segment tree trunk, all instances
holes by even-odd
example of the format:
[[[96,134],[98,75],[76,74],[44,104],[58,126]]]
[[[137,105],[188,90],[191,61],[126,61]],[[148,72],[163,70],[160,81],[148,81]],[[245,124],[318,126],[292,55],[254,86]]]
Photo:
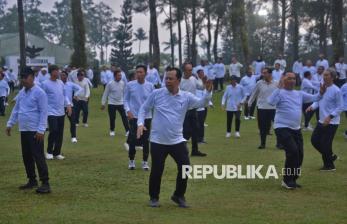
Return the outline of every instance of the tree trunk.
[[[72,22],[73,28],[73,40],[74,52],[71,57],[71,65],[75,67],[84,68],[85,68],[87,64],[87,60],[85,48],[86,37],[85,36],[85,30],[81,1],[79,0],[72,0],[71,3]]]
[[[207,31],[208,35],[207,44],[207,57],[210,62],[211,60],[211,44],[212,40],[211,29],[211,19],[210,10],[209,6],[210,8],[209,0],[207,0],[205,1],[209,3],[205,3],[206,9],[205,7],[207,19]],[[216,22],[218,23],[218,21]],[[218,26],[218,24],[216,25]]]
[[[181,14],[180,10],[181,10],[178,6],[177,11],[177,15],[178,31],[178,43],[179,59],[179,66],[181,69],[182,65],[182,39],[181,22]]]
[[[187,56],[186,54],[187,58],[185,59],[190,60],[191,60],[191,51],[190,36],[190,30],[188,18],[186,14],[184,15],[185,19],[186,33],[187,50]]]
[[[286,24],[286,9],[287,5],[286,0],[281,0],[282,6],[281,24],[280,43],[279,48],[279,53],[282,55],[284,55],[285,40]]]
[[[233,35],[234,39],[239,33],[243,57],[243,63],[247,65],[249,62],[249,51],[248,42],[247,29],[245,23],[245,5],[244,0],[233,0],[232,5],[233,5],[232,10],[232,17]]]
[[[174,67],[174,49],[173,30],[172,13],[172,5],[171,0],[169,0],[169,15],[170,19],[169,17],[170,34],[170,38],[171,54],[171,66]]]
[[[153,54],[153,58],[152,62],[157,69],[159,69],[160,65],[160,47],[158,33],[157,19],[156,4],[156,0],[149,0],[150,19],[151,29],[152,38]]]
[[[215,32],[214,33],[214,41],[213,48],[214,60],[217,61],[218,53],[217,51],[218,47],[218,42],[219,30],[220,22],[221,18],[219,16],[217,19]]]
[[[23,71],[26,66],[26,62],[25,47],[25,32],[24,21],[23,4],[23,0],[17,0],[18,14],[19,35],[20,53],[20,71]]]
[[[191,47],[192,57],[192,62],[193,66],[196,66],[197,60],[197,55],[196,38],[196,28],[197,30],[196,23],[196,14],[197,0],[193,0],[192,11],[192,43]]]
[[[291,9],[293,24],[293,39],[292,43],[293,47],[293,61],[295,61],[299,59],[299,22],[297,10],[299,0],[292,0],[292,5]]]
[[[332,6],[331,8],[333,13],[332,14],[332,25],[333,23],[332,29],[332,33],[333,55],[335,61],[338,61],[339,57],[343,57],[344,56],[344,52],[343,31],[343,15],[344,17],[343,10],[343,0],[332,0],[331,2]]]
[[[278,43],[279,35],[279,28],[280,24],[279,19],[280,21],[279,10],[279,0],[273,0],[273,27],[275,35],[275,42],[273,44],[274,50],[278,55],[279,51],[279,41]]]

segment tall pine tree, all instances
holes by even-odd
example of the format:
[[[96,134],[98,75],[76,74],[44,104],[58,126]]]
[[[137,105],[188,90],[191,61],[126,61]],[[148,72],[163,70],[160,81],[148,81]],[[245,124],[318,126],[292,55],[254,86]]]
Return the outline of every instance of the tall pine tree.
[[[119,20],[119,24],[114,34],[115,36],[115,40],[113,43],[113,47],[111,54],[111,63],[115,64],[121,68],[126,74],[133,68],[133,64],[134,56],[132,52],[132,4],[131,0],[124,0],[122,8],[121,17]]]

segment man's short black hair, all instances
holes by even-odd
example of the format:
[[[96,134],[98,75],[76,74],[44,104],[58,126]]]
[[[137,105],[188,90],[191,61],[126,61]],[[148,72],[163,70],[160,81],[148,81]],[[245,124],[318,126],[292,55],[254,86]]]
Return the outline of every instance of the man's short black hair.
[[[169,72],[172,71],[176,71],[176,78],[180,81],[182,77],[182,73],[180,69],[175,67],[173,67],[168,70]]]
[[[34,76],[34,72],[30,67],[26,67],[20,71],[20,78],[26,78],[31,75]]]
[[[310,76],[311,74],[311,72],[310,71],[306,71],[305,73],[304,71],[304,77],[306,78]]]
[[[147,72],[147,66],[146,66],[142,64],[136,66],[136,70],[140,68],[143,68],[146,74]]]
[[[186,66],[187,65],[191,65],[193,68],[193,66],[192,62],[188,61],[187,61],[183,63],[182,68],[184,70]]]
[[[51,65],[51,67],[50,65],[48,69],[50,74],[53,72],[51,71],[59,70],[59,67],[56,65]]]
[[[265,68],[262,69],[265,70],[263,69],[267,70],[268,73],[272,74],[272,69],[269,67],[265,67]]]

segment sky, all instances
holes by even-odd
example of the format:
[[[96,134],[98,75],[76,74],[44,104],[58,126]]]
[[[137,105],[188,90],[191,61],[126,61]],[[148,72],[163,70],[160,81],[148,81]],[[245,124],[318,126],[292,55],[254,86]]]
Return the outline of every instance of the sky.
[[[148,12],[147,15],[137,13],[133,15],[133,32],[135,32],[140,26],[144,29],[147,34],[148,37],[149,35],[148,33],[149,29],[149,16]],[[116,18],[117,16],[118,18],[121,11],[121,6],[123,2],[123,0],[94,0],[94,3],[104,2],[108,5],[114,10]],[[158,17],[159,39],[160,43],[164,42],[168,42],[170,38],[169,33],[166,29],[162,28],[160,24],[165,19],[165,15],[161,15]],[[56,3],[56,0],[41,0],[42,4],[41,6],[41,10],[46,11],[50,11],[53,7],[55,1]],[[141,46],[141,52],[148,52],[148,46],[149,44],[147,39],[146,41],[142,41]],[[139,42],[133,42],[133,53],[138,53],[139,46]],[[17,3],[17,0],[7,0],[9,6],[11,6]],[[161,49],[165,48],[163,47],[165,46],[161,45]],[[170,51],[165,52],[170,54]],[[111,51],[108,51],[108,55],[109,53]]]

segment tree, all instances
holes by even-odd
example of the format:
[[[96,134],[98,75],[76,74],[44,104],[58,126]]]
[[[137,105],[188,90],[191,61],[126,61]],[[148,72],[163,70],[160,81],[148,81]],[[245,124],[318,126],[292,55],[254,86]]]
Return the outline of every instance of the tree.
[[[115,33],[114,36],[113,48],[111,52],[111,62],[118,65],[126,74],[133,68],[133,62],[134,56],[132,53],[132,4],[131,0],[124,0],[122,8],[121,17],[119,20],[119,24]]]
[[[156,2],[156,0],[149,0],[150,21],[150,52],[153,52],[152,56],[151,54],[152,63],[153,63],[155,67],[159,68],[160,64],[160,48],[159,37],[157,21]]]
[[[178,39],[176,33],[172,33],[174,34],[170,37],[170,41],[166,42],[162,42],[162,44],[166,46],[163,50],[166,51],[172,48],[171,47],[175,48],[176,45],[178,45]]]
[[[20,71],[23,71],[26,65],[25,46],[25,34],[24,19],[23,4],[23,0],[17,0],[18,16],[19,37],[20,53]]]
[[[72,66],[85,68],[87,64],[87,60],[85,47],[86,39],[85,33],[84,18],[82,10],[81,1],[79,0],[78,0],[71,1],[71,3],[72,23],[73,27],[73,41],[74,51],[71,57],[71,64]]]
[[[335,61],[338,61],[339,57],[343,57],[344,56],[344,52],[343,31],[343,0],[332,0],[331,2],[332,16],[332,24],[334,24],[332,27],[332,33],[333,55]]]
[[[148,39],[148,36],[147,38],[146,33],[143,28],[138,28],[136,32],[134,33],[135,39],[134,41],[139,41],[139,50],[138,52],[140,55],[141,51],[141,42]]]

